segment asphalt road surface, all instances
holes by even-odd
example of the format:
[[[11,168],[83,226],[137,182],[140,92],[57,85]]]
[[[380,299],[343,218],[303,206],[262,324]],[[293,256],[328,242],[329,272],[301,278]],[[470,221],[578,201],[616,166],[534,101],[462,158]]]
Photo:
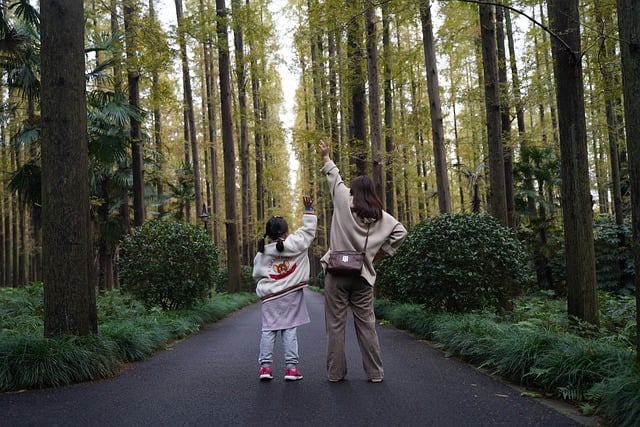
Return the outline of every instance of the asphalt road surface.
[[[560,410],[538,399],[523,397],[515,388],[455,359],[444,357],[442,352],[406,333],[387,326],[378,326],[385,369],[385,381],[377,384],[368,382],[364,373],[351,321],[347,329],[347,353],[349,370],[346,381],[329,383],[325,371],[325,334],[322,295],[306,290],[307,300],[312,322],[299,328],[300,369],[305,378],[297,382],[284,381],[284,365],[280,338],[276,344],[273,381],[259,382],[257,361],[260,330],[260,303],[249,306],[156,354],[148,360],[131,365],[113,379],[59,388],[0,394],[0,426],[323,426],[546,426],[597,425],[593,419],[578,417],[562,405]]]

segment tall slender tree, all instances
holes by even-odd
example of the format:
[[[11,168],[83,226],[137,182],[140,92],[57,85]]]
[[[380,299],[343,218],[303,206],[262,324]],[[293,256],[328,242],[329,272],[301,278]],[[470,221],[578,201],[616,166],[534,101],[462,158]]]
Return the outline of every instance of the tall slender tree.
[[[199,217],[203,211],[203,202],[201,186],[199,151],[195,121],[194,104],[191,83],[191,75],[187,53],[185,33],[186,33],[183,12],[182,0],[175,0],[175,4],[178,26],[178,38],[180,47],[183,82],[184,102],[183,107],[186,120],[185,126],[187,127],[188,145],[191,149],[191,164],[193,172],[193,182],[195,206],[195,212]]]
[[[242,233],[242,263],[249,264],[252,257],[253,246],[252,241],[252,199],[250,158],[249,147],[248,110],[247,101],[246,64],[244,52],[245,48],[244,37],[244,27],[247,15],[240,0],[231,0],[233,17],[233,26],[235,62],[236,88],[237,92],[240,135],[239,149],[241,185]]]
[[[561,186],[565,249],[566,253],[566,274],[568,289],[568,314],[577,318],[593,324],[599,324],[599,317],[595,270],[595,253],[593,235],[593,216],[589,180],[589,170],[581,57],[580,24],[578,6],[579,0],[548,0],[548,11],[550,27],[557,37],[552,38],[552,47],[560,139],[561,165]]]
[[[349,123],[349,135],[348,140],[351,157],[350,163],[354,163],[357,175],[363,175],[367,173],[366,152],[365,88],[365,80],[363,68],[362,29],[361,3],[357,0],[346,0],[346,10],[351,14],[347,26],[347,57],[349,72],[349,79],[345,82],[346,90],[350,94]]]
[[[50,0],[41,3],[41,40],[42,76],[41,100],[42,126],[43,273],[44,289],[44,331],[46,336],[55,336],[65,334],[89,335],[97,332],[97,321],[94,283],[90,281],[92,264],[89,222],[89,205],[87,123],[85,85],[84,39],[84,10],[83,1]]]
[[[444,130],[442,112],[442,108],[440,99],[438,71],[435,49],[435,43],[433,33],[433,26],[431,16],[431,7],[430,0],[420,0],[420,15],[422,26],[423,44],[425,60],[425,64],[427,71],[427,80],[433,144],[435,169],[436,175],[436,183],[438,198],[438,204],[440,213],[447,213],[451,212],[451,200],[447,170],[446,151],[444,136]]]
[[[137,109],[140,105],[140,91],[139,87],[140,75],[140,70],[138,62],[136,40],[138,9],[137,0],[124,0],[124,23],[126,39],[127,75],[129,98],[129,103]],[[138,226],[142,225],[146,217],[144,195],[144,190],[142,132],[140,121],[138,117],[130,116],[130,136],[132,163],[133,185],[134,225]]]
[[[495,6],[488,4],[479,4],[482,45],[482,53],[484,76],[486,119],[489,159],[490,197],[489,203],[491,214],[504,226],[508,225],[505,182],[504,155],[501,133],[500,98],[499,94],[497,52],[494,10]]]
[[[369,111],[369,122],[371,146],[372,170],[372,179],[375,190],[384,202],[384,168],[382,144],[382,130],[379,81],[377,26],[377,19],[376,8],[371,0],[363,0],[363,5],[365,17],[366,39]]]
[[[617,5],[622,65],[622,80],[623,84],[625,120],[629,161],[631,194],[632,226],[633,237],[636,242],[640,241],[640,123],[638,119],[640,115],[640,6],[636,0],[618,0]],[[640,320],[640,245],[636,244],[633,248],[633,252],[635,276],[634,280],[636,296],[636,321]],[[640,365],[640,328],[636,329],[636,361]]]
[[[235,153],[233,131],[230,71],[230,62],[228,32],[228,12],[226,7],[225,0],[216,0],[217,27],[219,63],[219,73],[223,151],[225,200],[225,217],[228,282],[228,288],[230,292],[238,292],[240,288],[240,257],[237,221],[235,165]]]
[[[384,90],[384,130],[385,152],[385,193],[386,209],[390,214],[395,215],[396,211],[395,200],[395,189],[393,169],[394,148],[393,129],[393,102],[392,79],[392,70],[391,66],[392,56],[391,52],[390,15],[388,2],[381,3],[382,22],[383,68]]]
[[[500,101],[501,133],[501,137],[503,146],[505,185],[505,195],[507,215],[507,223],[511,228],[515,228],[516,224],[515,199],[514,194],[513,169],[513,145],[511,133],[511,121],[509,97],[509,84],[507,78],[507,62],[506,57],[504,19],[505,11],[503,7],[497,6],[495,10],[496,34],[498,66],[498,76]]]

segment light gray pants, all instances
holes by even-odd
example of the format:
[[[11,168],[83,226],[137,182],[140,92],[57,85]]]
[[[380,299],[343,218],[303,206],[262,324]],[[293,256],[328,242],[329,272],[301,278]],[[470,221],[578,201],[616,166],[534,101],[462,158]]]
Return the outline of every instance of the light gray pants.
[[[299,357],[298,352],[297,328],[293,328],[285,329],[280,331],[275,330],[271,331],[262,331],[260,343],[260,352],[258,361],[260,365],[271,365],[273,362],[273,353],[276,339],[279,331],[281,334],[282,339],[285,361],[287,368],[292,368],[297,366]]]
[[[355,330],[362,358],[364,371],[369,379],[377,378],[382,379],[384,375],[379,342],[376,330],[376,321],[373,306],[374,297],[373,288],[363,277],[338,276],[327,273],[324,280],[325,288],[325,317],[327,336],[327,371],[329,380],[341,380],[347,375],[347,366],[345,352],[345,331],[348,309],[350,308],[353,314]]]

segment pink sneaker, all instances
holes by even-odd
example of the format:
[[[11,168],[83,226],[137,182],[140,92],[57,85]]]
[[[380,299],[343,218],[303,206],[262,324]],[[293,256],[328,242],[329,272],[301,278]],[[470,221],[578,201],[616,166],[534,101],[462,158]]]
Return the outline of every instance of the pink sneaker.
[[[288,368],[286,369],[286,373],[284,379],[287,381],[295,381],[300,380],[304,377],[303,376],[300,371],[296,368]]]
[[[259,377],[261,381],[266,381],[271,380],[273,379],[271,367],[261,367],[259,371]]]

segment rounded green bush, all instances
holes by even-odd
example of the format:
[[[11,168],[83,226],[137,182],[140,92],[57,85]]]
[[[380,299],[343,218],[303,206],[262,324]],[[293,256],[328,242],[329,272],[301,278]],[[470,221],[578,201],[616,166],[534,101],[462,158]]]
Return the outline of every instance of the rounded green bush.
[[[463,312],[490,307],[499,308],[509,308],[510,299],[517,294],[522,286],[530,280],[531,274],[530,258],[511,230],[502,226],[491,216],[484,214],[445,214],[424,221],[412,228],[404,242],[393,257],[386,257],[378,267],[378,283],[381,295],[403,302],[422,304],[431,308],[455,312]]]
[[[130,293],[148,306],[157,306],[163,309],[173,310],[192,306],[206,298],[212,285],[218,268],[217,249],[204,229],[197,226],[171,220],[153,220],[136,229],[124,239],[120,249],[119,268],[119,277],[122,290]]]

